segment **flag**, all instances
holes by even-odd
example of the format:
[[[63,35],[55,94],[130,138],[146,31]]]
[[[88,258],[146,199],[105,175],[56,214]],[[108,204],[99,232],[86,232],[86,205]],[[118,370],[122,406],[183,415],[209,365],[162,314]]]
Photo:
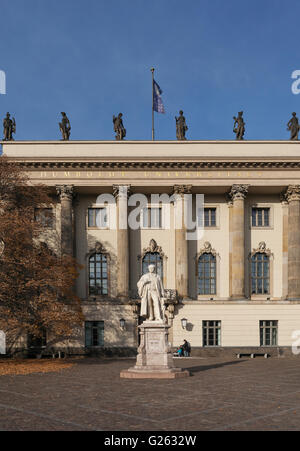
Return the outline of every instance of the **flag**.
[[[159,86],[156,82],[157,81],[153,80],[153,110],[159,113],[165,113],[165,111],[161,96],[162,92],[161,88]]]

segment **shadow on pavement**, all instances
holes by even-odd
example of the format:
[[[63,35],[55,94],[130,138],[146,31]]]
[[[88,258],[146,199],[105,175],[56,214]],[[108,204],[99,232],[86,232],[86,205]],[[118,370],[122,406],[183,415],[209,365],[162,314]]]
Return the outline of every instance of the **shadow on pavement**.
[[[203,365],[194,367],[190,367],[186,369],[191,372],[191,374],[209,370],[223,367],[233,365],[242,363],[246,361],[247,360],[240,360],[236,361],[233,361],[210,365]]]

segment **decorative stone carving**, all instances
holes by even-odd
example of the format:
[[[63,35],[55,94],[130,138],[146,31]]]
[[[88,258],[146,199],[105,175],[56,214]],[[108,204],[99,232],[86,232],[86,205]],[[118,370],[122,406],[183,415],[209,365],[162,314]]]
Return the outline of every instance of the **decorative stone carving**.
[[[124,197],[128,198],[131,194],[131,186],[129,185],[113,185],[113,196],[117,199],[120,197]]]
[[[290,185],[287,189],[285,193],[282,194],[282,198],[285,199],[286,199],[287,202],[296,201],[300,201],[300,185]]]
[[[258,248],[253,250],[249,255],[251,258],[256,254],[258,253],[267,255],[269,257],[273,255],[270,249],[268,249],[266,244],[263,240],[261,243],[260,241]]]
[[[209,253],[216,257],[217,255],[217,254],[216,250],[212,248],[212,246],[210,242],[205,242],[202,249],[198,252],[196,256],[196,260],[198,260],[203,254],[208,253]]]
[[[229,199],[232,203],[233,202],[236,200],[244,200],[246,197],[248,193],[249,187],[251,185],[241,184],[234,184],[233,186],[232,184],[231,191],[228,193]]]
[[[74,197],[75,193],[74,189],[74,185],[63,185],[59,186],[56,186],[56,190],[58,195],[60,198],[60,200],[68,200],[72,201]]]
[[[143,260],[146,254],[151,253],[157,253],[162,257],[160,258],[164,258],[166,257],[163,251],[161,246],[158,246],[157,242],[153,239],[151,239],[148,247],[143,249],[142,255],[139,255],[138,257],[139,261],[141,259]]]
[[[183,196],[185,194],[191,194],[192,186],[193,185],[175,185],[173,188],[173,194],[175,195],[179,195]]]

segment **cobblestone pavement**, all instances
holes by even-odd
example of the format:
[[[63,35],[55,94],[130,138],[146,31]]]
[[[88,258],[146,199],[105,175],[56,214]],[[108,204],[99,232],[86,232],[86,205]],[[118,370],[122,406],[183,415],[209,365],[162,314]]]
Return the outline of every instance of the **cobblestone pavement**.
[[[245,430],[300,430],[300,356],[299,358],[222,360],[209,358],[205,359],[188,359],[176,360],[178,366],[189,368],[192,374],[189,378],[173,380],[133,380],[119,379],[120,371],[133,365],[133,360],[127,359],[112,360],[90,359],[78,360],[76,365],[59,373],[35,374],[20,376],[0,376],[0,430],[93,430],[116,431],[164,431]]]

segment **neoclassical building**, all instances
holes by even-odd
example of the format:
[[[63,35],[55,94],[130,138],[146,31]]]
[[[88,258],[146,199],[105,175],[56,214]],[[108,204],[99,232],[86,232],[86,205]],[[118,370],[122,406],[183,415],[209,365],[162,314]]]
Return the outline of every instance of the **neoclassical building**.
[[[115,141],[68,141],[64,142],[2,142],[3,152],[13,161],[20,162],[34,184],[43,183],[53,188],[53,204],[39,209],[38,214],[44,218],[45,234],[50,243],[54,236],[59,236],[62,251],[74,255],[83,268],[77,281],[76,291],[81,300],[86,320],[82,330],[82,338],[72,346],[79,349],[136,349],[138,341],[139,305],[136,286],[139,279],[151,263],[155,264],[157,272],[161,275],[166,291],[167,318],[171,326],[170,341],[175,348],[186,339],[190,342],[195,353],[243,350],[262,350],[275,354],[289,352],[295,338],[291,337],[300,328],[300,144],[296,141]],[[183,220],[180,227],[175,226],[178,214],[183,218],[187,211],[186,196],[191,193],[193,218],[203,231],[193,239],[187,239],[188,228]],[[147,201],[139,213],[139,229],[123,226],[135,210],[134,195],[143,194]],[[169,202],[150,203],[151,195],[176,195]],[[196,194],[205,196],[202,214],[197,213]],[[47,212],[50,208],[55,218],[47,221]],[[102,201],[104,193],[111,196],[109,202]]]

